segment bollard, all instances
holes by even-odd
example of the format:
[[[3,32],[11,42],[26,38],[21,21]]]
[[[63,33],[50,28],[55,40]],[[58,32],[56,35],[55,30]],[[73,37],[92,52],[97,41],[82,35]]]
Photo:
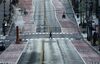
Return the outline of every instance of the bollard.
[[[16,26],[16,44],[20,44],[19,33],[19,28],[20,27]]]

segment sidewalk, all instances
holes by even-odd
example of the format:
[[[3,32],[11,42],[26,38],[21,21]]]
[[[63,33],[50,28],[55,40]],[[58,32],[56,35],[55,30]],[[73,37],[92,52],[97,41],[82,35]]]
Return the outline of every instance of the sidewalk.
[[[68,17],[71,16],[66,14],[68,12],[70,11],[67,11],[67,12],[65,11],[70,9],[69,8],[67,9],[65,8],[61,2],[62,1],[57,0],[53,0],[55,1],[52,1],[55,7],[56,11],[56,15],[59,21],[58,22],[60,23],[62,32],[65,33],[70,33],[75,34],[76,33],[77,34],[78,33],[78,29],[74,27],[77,27],[75,23],[76,22],[74,22]],[[66,18],[62,18],[62,16],[64,12],[65,12]]]
[[[90,41],[87,41],[87,34],[86,33],[82,33],[81,31],[81,34],[86,42],[86,44],[87,42],[89,46],[93,48],[96,52],[100,54],[100,51],[98,50],[98,46],[92,46]],[[76,17],[75,16],[78,26],[80,22],[80,19]],[[94,21],[98,21],[96,20],[98,19],[94,20]],[[81,29],[79,26],[78,27]]]

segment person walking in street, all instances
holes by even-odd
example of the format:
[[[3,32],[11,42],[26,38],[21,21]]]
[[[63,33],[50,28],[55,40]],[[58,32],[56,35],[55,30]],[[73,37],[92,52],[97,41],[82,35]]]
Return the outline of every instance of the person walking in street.
[[[50,30],[49,38],[53,39],[52,38],[52,32]]]

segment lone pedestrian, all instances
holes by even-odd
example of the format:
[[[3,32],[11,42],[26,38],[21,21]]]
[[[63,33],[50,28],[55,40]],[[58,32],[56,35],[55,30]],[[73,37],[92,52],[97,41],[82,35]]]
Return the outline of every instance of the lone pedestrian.
[[[52,38],[52,32],[50,30],[49,38]]]

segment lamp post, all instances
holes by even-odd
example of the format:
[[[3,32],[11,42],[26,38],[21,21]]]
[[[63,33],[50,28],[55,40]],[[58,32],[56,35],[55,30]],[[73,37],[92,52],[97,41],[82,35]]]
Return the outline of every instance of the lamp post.
[[[5,5],[6,1],[5,0],[3,1],[4,7],[4,21],[6,16],[5,11]]]
[[[12,12],[11,0],[10,0],[9,11],[9,21],[11,21],[11,10]]]
[[[5,5],[6,1],[4,0],[3,0],[4,8],[4,16],[2,26],[2,30],[4,37],[6,35],[5,30],[5,23],[6,25],[5,21],[6,23],[5,18],[6,17],[5,10]]]

